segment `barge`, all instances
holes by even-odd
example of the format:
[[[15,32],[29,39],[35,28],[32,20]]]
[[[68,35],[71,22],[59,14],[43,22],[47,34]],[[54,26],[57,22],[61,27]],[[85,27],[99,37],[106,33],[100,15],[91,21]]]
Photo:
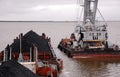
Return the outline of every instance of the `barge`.
[[[57,59],[56,55],[52,47],[51,43],[51,39],[46,36],[45,33],[41,33],[43,34],[40,36],[38,34],[31,30],[32,31],[27,32],[24,36],[22,33],[19,35],[20,36],[15,38],[13,43],[10,45],[8,44],[5,49],[5,50],[0,53],[0,61],[2,62],[10,60],[14,60],[19,62],[21,64],[32,70],[32,71],[41,77],[41,76],[44,77],[49,77],[47,76],[53,77],[57,77],[59,76],[59,72],[63,67],[63,61],[61,59]],[[31,67],[27,67],[30,66],[30,63],[32,63]]]
[[[110,44],[108,41],[107,24],[96,20],[96,14],[98,11],[103,19],[104,21],[104,19],[99,10],[97,7],[98,3],[98,0],[84,0],[84,6],[83,4],[84,12],[82,24],[78,24],[75,29],[75,32],[71,34],[70,38],[65,38],[61,39],[60,44],[59,42],[58,48],[65,53],[68,57],[77,58],[113,58],[120,59],[120,53],[119,46],[114,44]]]

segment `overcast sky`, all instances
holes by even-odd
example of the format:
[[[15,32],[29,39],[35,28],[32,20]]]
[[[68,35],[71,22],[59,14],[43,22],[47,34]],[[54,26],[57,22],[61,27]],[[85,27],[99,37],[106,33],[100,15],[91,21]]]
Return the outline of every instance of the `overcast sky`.
[[[74,21],[78,19],[78,11],[77,0],[0,0],[0,20],[21,21]],[[99,1],[98,6],[98,7],[100,10],[106,21],[120,21],[120,0],[97,0]],[[80,1],[80,4],[82,4],[82,1]],[[81,6],[79,10],[81,11]]]

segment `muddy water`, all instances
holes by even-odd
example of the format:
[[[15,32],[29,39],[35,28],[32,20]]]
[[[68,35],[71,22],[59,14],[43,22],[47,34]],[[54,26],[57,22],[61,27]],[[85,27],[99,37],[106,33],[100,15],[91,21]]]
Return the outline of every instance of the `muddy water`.
[[[96,59],[92,60],[88,59],[89,60],[85,59],[83,60],[77,59],[73,59],[69,58],[62,52],[57,49],[57,46],[62,37],[63,38],[69,37],[69,35],[73,32],[76,25],[76,22],[0,22],[0,51],[4,49],[7,44],[11,44],[13,41],[13,39],[21,33],[25,33],[29,31],[30,30],[32,30],[41,35],[43,32],[47,34],[46,35],[50,36],[52,40],[52,44],[56,54],[58,58],[59,58],[63,59],[64,65],[64,67],[60,74],[60,77],[119,77],[120,75],[120,60],[102,59]],[[120,22],[108,22],[108,30],[109,38],[108,40],[113,43],[120,45]]]
[[[58,49],[54,49],[57,51],[56,54],[60,54],[59,57],[63,59],[64,63],[64,68],[61,73],[60,76],[61,77],[119,77],[120,75],[120,60],[112,59],[113,60],[109,59],[73,59],[69,58],[66,56],[65,55],[62,51],[61,53]]]

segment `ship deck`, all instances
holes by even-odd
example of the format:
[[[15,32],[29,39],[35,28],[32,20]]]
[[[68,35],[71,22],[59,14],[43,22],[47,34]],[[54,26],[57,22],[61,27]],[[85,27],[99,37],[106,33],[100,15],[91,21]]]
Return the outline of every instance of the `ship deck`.
[[[120,50],[114,50],[111,48],[105,48],[104,50],[100,49],[77,49],[79,48],[74,49],[69,47],[65,47],[59,44],[58,48],[63,52],[69,57],[74,58],[116,58],[120,59]]]

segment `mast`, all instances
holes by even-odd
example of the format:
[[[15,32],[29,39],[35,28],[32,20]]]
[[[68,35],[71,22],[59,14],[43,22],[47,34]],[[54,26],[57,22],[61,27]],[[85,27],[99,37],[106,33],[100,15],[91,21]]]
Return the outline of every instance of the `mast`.
[[[22,62],[23,61],[22,48],[22,35],[21,33],[19,37],[20,41],[20,51],[18,59],[19,62]]]
[[[98,0],[84,0],[84,12],[83,25],[85,25],[86,24],[88,20],[94,25],[95,23],[96,12],[97,8]]]
[[[10,55],[9,60],[13,59],[12,58],[12,47],[10,47]]]
[[[30,62],[32,62],[32,47],[30,47]]]

